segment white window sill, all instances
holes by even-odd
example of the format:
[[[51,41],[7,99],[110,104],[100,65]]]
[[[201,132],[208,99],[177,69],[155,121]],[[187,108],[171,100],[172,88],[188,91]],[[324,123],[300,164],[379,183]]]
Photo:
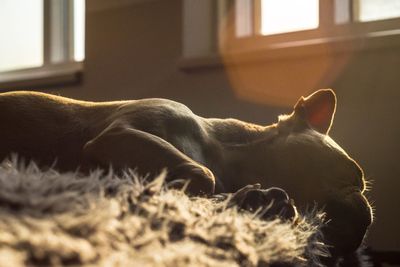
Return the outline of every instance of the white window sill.
[[[182,58],[178,63],[179,68],[187,71],[205,68],[221,67],[225,65],[240,64],[254,64],[263,63],[274,60],[308,57],[324,55],[328,53],[332,55],[342,53],[361,51],[375,50],[393,48],[400,48],[400,29],[392,29],[394,30],[379,31],[367,33],[352,35],[322,38],[317,38],[298,41],[290,41],[263,45],[263,44],[257,41],[257,47],[252,45],[252,49],[246,49],[231,51],[233,52],[212,53],[202,56],[187,58]]]
[[[0,90],[20,89],[27,88],[43,87],[52,86],[69,83],[74,83],[79,81],[81,72],[83,71],[83,62],[69,62],[71,63],[54,64],[47,66],[3,72],[0,72]]]

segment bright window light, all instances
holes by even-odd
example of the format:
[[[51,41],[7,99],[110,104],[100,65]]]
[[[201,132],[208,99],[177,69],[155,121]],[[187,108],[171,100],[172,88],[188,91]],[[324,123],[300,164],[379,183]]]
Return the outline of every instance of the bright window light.
[[[74,57],[75,61],[83,61],[85,56],[85,44],[84,46],[85,40],[85,0],[74,0]]]
[[[71,56],[74,61],[83,61],[85,56],[85,50],[84,46],[85,40],[85,0],[54,0],[45,2],[45,0],[0,0],[0,72],[10,71],[44,66],[46,67],[49,63],[44,61],[45,56],[50,58],[50,64],[55,63],[69,62]],[[50,48],[48,52],[44,51],[45,43],[44,29],[46,25],[51,30],[50,39]],[[51,4],[51,14],[49,18],[45,20],[44,8],[46,4]],[[73,33],[73,40],[63,39],[57,44],[57,38],[63,37],[71,30]],[[60,50],[67,51],[74,51],[73,55],[64,56],[63,53],[59,53]],[[68,29],[70,14],[74,20],[72,21],[73,29]],[[73,3],[73,10],[68,9],[70,3]],[[45,21],[55,24],[44,25]],[[60,11],[57,7],[61,7]]]
[[[43,62],[43,0],[0,0],[0,71],[7,71],[17,69],[42,66]]]
[[[378,20],[400,17],[400,0],[358,0],[357,3],[358,10],[355,10],[356,14],[358,14],[357,20],[362,22]]]
[[[304,30],[317,28],[319,24],[319,0],[261,0],[261,35],[269,35]]]

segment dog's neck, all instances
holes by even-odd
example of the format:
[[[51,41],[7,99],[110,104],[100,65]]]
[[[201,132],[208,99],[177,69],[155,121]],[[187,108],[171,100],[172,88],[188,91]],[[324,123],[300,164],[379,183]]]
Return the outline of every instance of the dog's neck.
[[[245,142],[235,143],[221,143],[221,150],[220,162],[222,163],[220,169],[216,171],[218,177],[221,181],[221,185],[217,185],[219,191],[228,191],[232,192],[248,184],[260,182],[260,177],[263,180],[269,180],[269,171],[273,168],[269,165],[272,164],[272,159],[273,155],[268,151],[271,144],[278,133],[278,131],[275,125],[271,125],[264,128],[262,132],[258,130],[253,132],[250,130],[246,129],[246,135],[248,138]]]

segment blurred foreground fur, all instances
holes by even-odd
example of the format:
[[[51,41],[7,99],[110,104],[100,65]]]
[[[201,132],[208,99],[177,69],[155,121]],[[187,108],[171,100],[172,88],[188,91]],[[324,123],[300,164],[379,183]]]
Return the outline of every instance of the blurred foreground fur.
[[[235,208],[223,209],[226,203],[204,198],[190,198],[179,191],[162,188],[163,174],[148,185],[130,172],[119,178],[111,174],[93,173],[88,177],[83,177],[73,174],[60,174],[54,171],[41,172],[35,165],[31,164],[27,167],[17,166],[16,160],[2,162],[0,166],[0,266],[71,265],[100,266],[282,266],[319,266],[318,256],[326,253],[323,245],[318,242],[320,225],[322,220],[319,213],[300,218],[296,225],[276,219],[268,222],[257,219],[257,214],[238,212]]]

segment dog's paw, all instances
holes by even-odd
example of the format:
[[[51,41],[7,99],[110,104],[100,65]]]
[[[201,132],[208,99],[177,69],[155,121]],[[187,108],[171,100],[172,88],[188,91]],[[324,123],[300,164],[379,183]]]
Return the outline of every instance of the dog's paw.
[[[251,186],[247,186],[234,193],[232,197],[230,202],[232,207],[234,205],[240,207],[238,208],[252,212],[259,211],[262,219],[266,220],[270,220],[278,217],[284,220],[289,220],[294,221],[297,217],[297,211],[295,206],[293,202],[289,197],[287,193],[282,189],[275,187],[267,189],[260,189],[260,185],[253,185]]]
[[[210,195],[214,193],[215,187],[215,178],[212,172],[207,168],[198,164],[189,162],[180,165],[170,171],[168,175],[168,180],[171,181],[168,185],[175,188],[183,188],[185,192],[191,195]]]

